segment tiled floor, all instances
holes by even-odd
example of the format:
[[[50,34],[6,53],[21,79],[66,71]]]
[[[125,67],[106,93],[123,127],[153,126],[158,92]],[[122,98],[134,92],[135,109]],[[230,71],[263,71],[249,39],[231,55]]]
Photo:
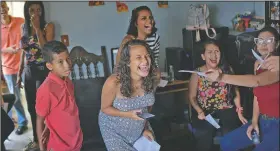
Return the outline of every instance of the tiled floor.
[[[22,101],[25,111],[27,117],[29,122],[28,125],[28,129],[24,134],[20,135],[16,135],[14,130],[5,142],[5,146],[7,150],[8,151],[22,151],[27,144],[33,139],[33,135],[32,130],[30,116],[28,111],[27,110],[27,106],[26,101],[23,90],[22,93]],[[16,114],[14,110],[13,111],[13,116],[16,120]]]

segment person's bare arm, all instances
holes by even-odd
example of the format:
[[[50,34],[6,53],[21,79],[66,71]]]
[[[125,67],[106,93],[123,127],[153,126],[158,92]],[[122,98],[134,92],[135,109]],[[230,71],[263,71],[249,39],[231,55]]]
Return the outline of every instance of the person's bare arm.
[[[247,120],[243,115],[243,107],[241,105],[241,101],[240,94],[238,88],[235,88],[236,98],[235,96],[234,101],[237,111],[236,109],[238,116],[239,120],[243,123],[241,124],[246,124],[248,121]]]
[[[104,85],[102,90],[101,101],[101,111],[106,114],[112,116],[126,117],[138,120],[143,120],[143,119],[137,116],[137,112],[142,112],[137,110],[136,110],[125,112],[126,111],[121,111],[113,107],[113,102],[115,99],[117,95],[117,91],[118,87],[116,83],[117,78],[115,75],[111,75],[106,81]]]
[[[11,46],[6,48],[4,48],[0,51],[2,51],[2,53],[8,53],[13,54],[17,53],[19,49],[15,47],[17,46],[15,45]]]
[[[21,87],[22,77],[21,77],[24,67],[25,53],[24,49],[23,51],[22,49],[21,54],[20,61],[18,74],[17,75],[17,81],[16,85],[19,87]]]
[[[113,75],[109,77],[104,84],[102,91],[101,100],[101,111],[105,113],[106,114],[113,116],[120,116],[125,117],[126,115],[126,113],[121,111],[117,109],[112,106],[113,102],[116,97],[117,86],[116,83],[116,76]]]
[[[234,99],[235,105],[237,108],[242,108],[241,105],[240,101],[241,103],[240,98],[240,94],[238,88],[235,88],[235,91],[236,95]]]
[[[259,109],[258,100],[257,102],[257,98],[258,97],[254,96],[253,109],[253,110],[252,124],[258,124],[259,114],[260,114]]]
[[[190,79],[189,86],[189,99],[192,106],[197,112],[199,114],[203,112],[203,111],[200,107],[197,102],[197,91],[198,87],[197,86],[198,80],[198,76],[196,74],[192,74]]]
[[[19,69],[18,76],[22,74],[24,66],[25,55],[25,51],[23,49],[21,55],[20,60]]]
[[[46,151],[46,147],[42,141],[42,135],[45,128],[45,123],[44,125],[45,117],[39,116],[37,113],[36,124],[36,128],[38,140],[39,145],[40,149],[40,151]]]
[[[127,37],[126,35],[122,41],[117,53],[116,60],[116,65],[119,63],[121,55],[121,52],[125,44],[129,41],[133,39],[133,37],[129,35],[127,35]]]
[[[20,86],[21,81],[21,77],[24,67],[25,56],[25,52],[24,48],[28,47],[22,42],[20,43],[22,43],[21,50],[22,48],[20,60],[19,69],[17,76],[17,85]],[[21,27],[21,35],[25,35],[23,34],[24,32],[24,24],[22,24]]]
[[[235,75],[223,74],[219,71],[217,70],[213,70],[211,71],[206,73],[208,78],[212,81],[221,81],[229,84],[241,86],[250,87],[254,87],[268,85],[278,82],[279,82],[279,72],[280,71],[276,72],[265,71],[257,75]]]
[[[43,35],[44,31],[39,28],[34,30],[36,31],[36,34],[38,36],[38,40],[41,48],[43,47],[45,43],[54,39],[54,24],[52,23],[48,23],[45,28],[45,35],[44,37],[44,33]]]
[[[264,61],[263,68],[267,69],[273,72],[279,72],[279,62],[280,64],[279,56],[272,56],[268,58]]]

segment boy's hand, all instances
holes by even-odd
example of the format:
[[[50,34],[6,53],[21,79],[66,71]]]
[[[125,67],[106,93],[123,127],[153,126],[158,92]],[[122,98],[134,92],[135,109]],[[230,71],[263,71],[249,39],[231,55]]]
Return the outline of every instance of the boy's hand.
[[[47,126],[46,125],[42,133],[41,137],[41,141],[44,147],[46,147],[49,139],[49,136],[50,132]]]

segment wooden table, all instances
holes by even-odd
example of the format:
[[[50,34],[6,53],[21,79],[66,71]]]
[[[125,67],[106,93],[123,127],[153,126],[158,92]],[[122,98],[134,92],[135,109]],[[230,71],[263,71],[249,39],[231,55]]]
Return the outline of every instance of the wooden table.
[[[180,92],[185,91],[184,96],[186,98],[186,102],[188,105],[189,112],[190,111],[191,111],[192,105],[191,107],[191,103],[190,103],[188,98],[189,98],[188,88],[189,86],[189,80],[174,80],[173,82],[169,83],[164,87],[158,87],[156,93],[157,94],[166,94]],[[189,114],[189,116],[191,116],[191,112]],[[176,100],[176,97],[175,98]]]
[[[176,80],[172,82],[167,84],[165,87],[158,87],[156,93],[157,94],[176,93],[174,92],[188,91],[188,88],[189,80]]]

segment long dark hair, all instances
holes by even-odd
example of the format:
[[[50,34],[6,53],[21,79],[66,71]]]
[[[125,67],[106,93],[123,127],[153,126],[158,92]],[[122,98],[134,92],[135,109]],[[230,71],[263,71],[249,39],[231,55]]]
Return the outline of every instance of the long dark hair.
[[[31,19],[29,12],[29,8],[31,5],[36,4],[40,5],[41,9],[42,13],[41,11],[40,22],[40,27],[42,31],[44,28],[46,23],[45,18],[45,11],[44,6],[42,1],[26,1],[24,5],[24,13],[25,23],[24,27],[25,25],[25,31],[26,29],[29,36],[31,35],[32,27],[29,25],[31,24],[30,17]]]
[[[124,46],[121,51],[121,55],[119,64],[117,65],[115,69],[115,73],[117,76],[118,81],[116,81],[120,84],[120,88],[121,94],[125,97],[131,97],[133,91],[132,90],[130,70],[130,67],[128,66],[130,63],[130,54],[131,46],[135,46],[137,45],[144,46],[149,54],[149,55],[151,59],[150,66],[150,70],[148,76],[143,78],[142,88],[143,88],[145,92],[152,92],[156,86],[156,67],[155,65],[153,56],[149,47],[145,41],[135,39],[127,42]]]
[[[230,65],[228,63],[225,58],[225,54],[224,53],[221,49],[220,44],[217,40],[209,39],[210,40],[206,40],[203,45],[203,51],[200,53],[203,54],[205,53],[206,47],[207,45],[212,44],[218,47],[220,51],[220,62],[219,62],[218,66],[222,71],[225,74],[234,74],[234,72]],[[236,91],[235,93],[236,86],[234,85],[226,84],[225,86],[227,90],[227,99],[233,101],[233,100],[236,95]]]
[[[140,6],[132,10],[132,16],[131,14],[130,24],[128,28],[127,34],[129,35],[133,35],[134,37],[138,37],[138,31],[136,26],[138,17],[139,16],[139,12],[143,10],[146,10],[150,12],[152,16],[152,13],[149,7],[145,6]],[[155,21],[154,21],[151,34],[147,36],[153,35],[157,30],[157,28],[155,26],[156,22],[155,24]]]

